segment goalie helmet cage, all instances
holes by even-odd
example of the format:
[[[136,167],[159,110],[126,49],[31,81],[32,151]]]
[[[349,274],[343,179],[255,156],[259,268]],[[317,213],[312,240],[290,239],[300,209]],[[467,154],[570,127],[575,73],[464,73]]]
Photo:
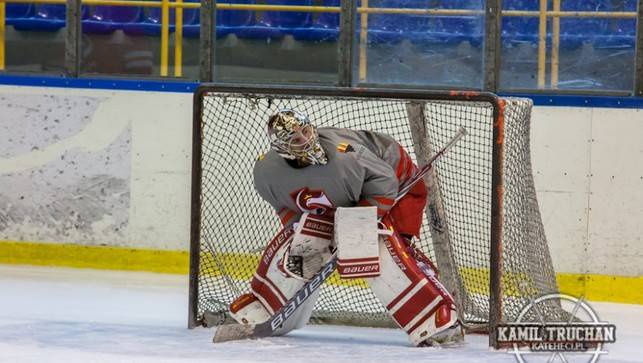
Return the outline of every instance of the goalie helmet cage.
[[[468,134],[437,162],[425,179],[429,196],[420,239],[415,245],[436,262],[442,281],[454,296],[464,321],[470,327],[483,327],[490,333],[490,345],[495,345],[495,325],[514,320],[526,304],[542,294],[557,292],[555,276],[537,203],[530,160],[530,131],[531,99],[501,98],[493,94],[478,92],[359,89],[320,87],[302,87],[203,85],[194,94],[190,271],[189,327],[210,325],[209,320],[226,312],[231,301],[240,294],[249,291],[249,283],[264,247],[280,228],[279,220],[270,206],[259,198],[253,187],[252,168],[258,156],[269,149],[265,128],[268,117],[281,108],[294,108],[307,114],[318,127],[342,127],[383,132],[392,136],[405,147],[416,163],[422,165],[463,126]],[[341,280],[334,274],[322,288],[311,321],[387,327],[392,323],[384,308],[361,280]],[[554,304],[522,317],[522,322],[560,314],[560,307]]]

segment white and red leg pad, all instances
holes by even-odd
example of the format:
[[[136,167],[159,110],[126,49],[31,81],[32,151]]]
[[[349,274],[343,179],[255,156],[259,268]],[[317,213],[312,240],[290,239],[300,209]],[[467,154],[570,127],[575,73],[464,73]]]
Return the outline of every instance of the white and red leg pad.
[[[304,214],[296,228],[287,227],[281,230],[266,247],[260,260],[259,265],[250,283],[250,294],[245,294],[237,298],[230,306],[231,316],[241,324],[257,324],[266,321],[303,287],[305,279],[299,277],[295,278],[291,272],[285,270],[283,261],[293,244],[310,243],[311,235],[305,233],[311,229],[312,219],[320,217]],[[314,294],[310,296],[295,315],[290,318],[286,324],[276,331],[275,335],[284,334],[291,330],[302,327],[308,322],[319,293],[318,289]],[[330,244],[332,230],[324,234],[326,247]],[[312,256],[304,256],[304,261],[309,261]],[[313,231],[312,234],[320,234]],[[318,239],[319,236],[311,236]]]
[[[453,299],[446,289],[438,280],[435,271],[424,263],[422,267],[418,266],[417,260],[412,256],[406,243],[396,232],[385,238],[380,238],[379,246],[380,250],[381,276],[366,279],[371,289],[384,305],[395,322],[407,333],[412,344],[417,346],[432,335],[442,332],[457,322],[457,316]],[[390,226],[391,222],[385,218],[383,222],[386,226]]]
[[[338,271],[341,278],[345,279],[369,277],[375,277],[380,275],[379,249],[378,244],[377,213],[377,207],[371,206],[367,207],[338,208],[335,212],[335,241],[338,251]]]
[[[268,320],[271,317],[266,309],[257,298],[256,296],[251,293],[247,293],[240,296],[231,303],[229,307],[230,309],[230,315],[238,322],[242,324],[257,324]]]

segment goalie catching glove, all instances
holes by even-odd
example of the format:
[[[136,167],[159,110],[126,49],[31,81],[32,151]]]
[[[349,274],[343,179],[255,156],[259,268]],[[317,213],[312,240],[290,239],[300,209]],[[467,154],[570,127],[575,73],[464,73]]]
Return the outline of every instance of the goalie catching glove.
[[[293,278],[302,280],[305,282],[309,281],[324,265],[331,257],[335,249],[333,242],[333,221],[332,217],[316,215],[311,215],[305,212],[299,223],[294,224],[295,234],[293,240],[285,252],[282,262],[282,271]]]

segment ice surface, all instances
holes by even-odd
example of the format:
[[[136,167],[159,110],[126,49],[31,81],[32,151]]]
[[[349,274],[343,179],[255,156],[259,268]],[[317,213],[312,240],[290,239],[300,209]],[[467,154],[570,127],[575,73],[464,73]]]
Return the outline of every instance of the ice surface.
[[[410,347],[405,334],[399,330],[332,326],[310,326],[282,337],[212,344],[213,330],[201,328],[190,330],[186,329],[187,313],[187,276],[124,272],[0,265],[0,362],[220,362],[321,362],[344,363],[379,362],[413,363],[420,362],[516,362],[515,356],[505,352],[488,350],[486,335],[467,335],[464,347],[444,349]],[[617,325],[617,343],[605,347],[610,353],[601,357],[601,362],[643,362],[643,306],[605,303],[592,303],[601,318]],[[569,362],[589,362],[589,356],[568,356]],[[546,362],[548,357],[530,357],[528,361]]]

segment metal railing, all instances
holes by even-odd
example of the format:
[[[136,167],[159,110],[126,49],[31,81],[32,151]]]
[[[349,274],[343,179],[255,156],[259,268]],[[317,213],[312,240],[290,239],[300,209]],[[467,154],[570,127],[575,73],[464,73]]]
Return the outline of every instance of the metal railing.
[[[637,19],[641,29],[643,0],[639,0],[639,12],[573,11],[560,11],[561,0],[553,0],[553,9],[548,10],[548,0],[539,0],[540,7],[539,11],[508,10],[498,10],[500,17],[539,17],[537,69],[538,89],[545,89],[547,64],[547,20],[552,18],[550,89],[557,89],[558,85],[560,54],[560,19],[564,17],[584,18]],[[168,77],[169,59],[169,43],[170,9],[175,9],[174,77],[182,77],[183,41],[183,9],[201,9],[202,3],[187,3],[180,0],[141,1],[137,0],[81,0],[80,5],[155,7],[161,9],[160,64],[160,77]],[[486,16],[487,10],[448,9],[375,8],[369,6],[369,0],[362,0],[360,7],[353,10],[358,15],[360,28],[358,62],[358,82],[365,82],[367,75],[368,18],[370,14],[390,14],[440,16]],[[322,13],[338,13],[347,12],[341,7],[285,5],[240,4],[216,3],[216,11],[238,10],[255,11],[276,11]],[[5,69],[5,36],[6,32],[5,21],[5,3],[53,4],[68,4],[70,0],[0,0],[0,71]],[[642,34],[637,30],[636,89],[638,95],[643,95],[643,74],[641,43]],[[487,5],[492,4],[499,8],[500,0],[487,0]],[[340,29],[340,31],[355,35],[355,29]],[[485,72],[500,72],[496,67],[487,67]],[[494,47],[493,52],[501,52],[500,47]],[[352,80],[342,82],[340,79],[340,84],[351,84]],[[340,57],[340,62],[345,61],[347,57]],[[201,64],[212,64],[212,60]],[[77,43],[81,37],[76,37]],[[493,92],[497,89],[487,89]]]

